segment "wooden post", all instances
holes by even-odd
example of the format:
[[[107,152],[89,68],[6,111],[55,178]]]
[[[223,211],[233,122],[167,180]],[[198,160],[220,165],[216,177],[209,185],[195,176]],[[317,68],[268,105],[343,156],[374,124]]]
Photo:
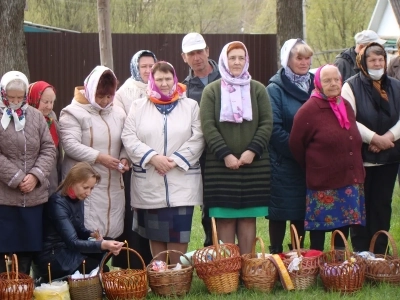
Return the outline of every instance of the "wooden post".
[[[113,70],[113,59],[112,42],[110,22],[110,0],[97,0],[98,16],[99,45],[100,49],[100,55],[101,65],[105,66]]]

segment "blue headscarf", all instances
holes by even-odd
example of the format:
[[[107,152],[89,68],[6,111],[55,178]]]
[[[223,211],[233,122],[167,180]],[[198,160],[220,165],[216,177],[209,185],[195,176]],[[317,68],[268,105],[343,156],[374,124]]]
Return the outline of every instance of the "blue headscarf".
[[[144,54],[149,54],[153,57],[155,62],[157,62],[157,59],[154,53],[148,50],[141,50],[134,54],[134,55],[131,60],[130,65],[130,67],[131,77],[137,81],[143,82],[143,81],[140,75],[139,68],[139,60],[143,55]]]

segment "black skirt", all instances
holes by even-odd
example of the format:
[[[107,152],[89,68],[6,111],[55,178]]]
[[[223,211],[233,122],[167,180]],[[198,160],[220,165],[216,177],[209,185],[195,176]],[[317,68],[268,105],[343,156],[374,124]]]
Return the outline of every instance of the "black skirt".
[[[43,204],[32,207],[23,207],[0,205],[0,226],[1,230],[0,239],[0,253],[17,252],[34,252],[41,251],[43,242],[42,235],[42,224]]]

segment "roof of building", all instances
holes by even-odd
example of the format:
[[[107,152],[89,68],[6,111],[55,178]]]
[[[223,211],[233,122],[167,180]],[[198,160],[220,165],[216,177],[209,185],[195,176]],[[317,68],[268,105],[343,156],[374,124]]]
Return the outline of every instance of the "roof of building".
[[[369,24],[368,29],[375,31],[381,38],[389,40],[390,39],[397,39],[400,35],[400,2],[397,0],[377,0],[377,2],[374,10]]]
[[[33,23],[28,21],[24,21],[24,32],[35,32],[46,33],[53,32],[51,33],[58,32],[62,32],[81,33],[78,31],[61,28],[39,24]]]

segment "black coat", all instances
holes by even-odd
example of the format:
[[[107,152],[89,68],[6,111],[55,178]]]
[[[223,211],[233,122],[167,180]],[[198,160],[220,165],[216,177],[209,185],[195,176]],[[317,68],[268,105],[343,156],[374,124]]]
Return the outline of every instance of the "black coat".
[[[294,158],[289,147],[289,137],[292,129],[294,116],[303,104],[309,99],[311,92],[314,88],[313,81],[315,75],[310,74],[310,85],[308,93],[302,90],[288,79],[282,67],[270,80],[267,89],[271,102],[273,111],[273,130],[268,147],[271,163],[271,197],[268,206],[269,220],[304,220],[306,204],[306,185],[305,172]]]
[[[389,101],[382,100],[378,92],[373,86],[373,82],[361,72],[350,78],[347,82],[351,88],[356,102],[356,121],[364,125],[369,129],[375,132],[379,135],[383,135],[399,121],[400,109],[400,81],[384,75],[381,80],[382,87],[386,93]],[[368,150],[369,144],[363,142],[362,153],[364,162],[376,164],[383,164],[396,163],[400,162],[400,140],[394,141],[395,147],[375,153]]]
[[[57,278],[69,275],[76,271],[86,257],[83,253],[101,253],[101,241],[88,241],[91,232],[84,227],[84,218],[82,212],[83,201],[73,200],[67,196],[63,196],[59,193],[54,193],[49,199],[45,206],[43,214],[43,251],[34,257],[35,273],[35,277],[39,277],[47,278],[47,267],[49,262],[51,265],[51,270],[52,278]]]

